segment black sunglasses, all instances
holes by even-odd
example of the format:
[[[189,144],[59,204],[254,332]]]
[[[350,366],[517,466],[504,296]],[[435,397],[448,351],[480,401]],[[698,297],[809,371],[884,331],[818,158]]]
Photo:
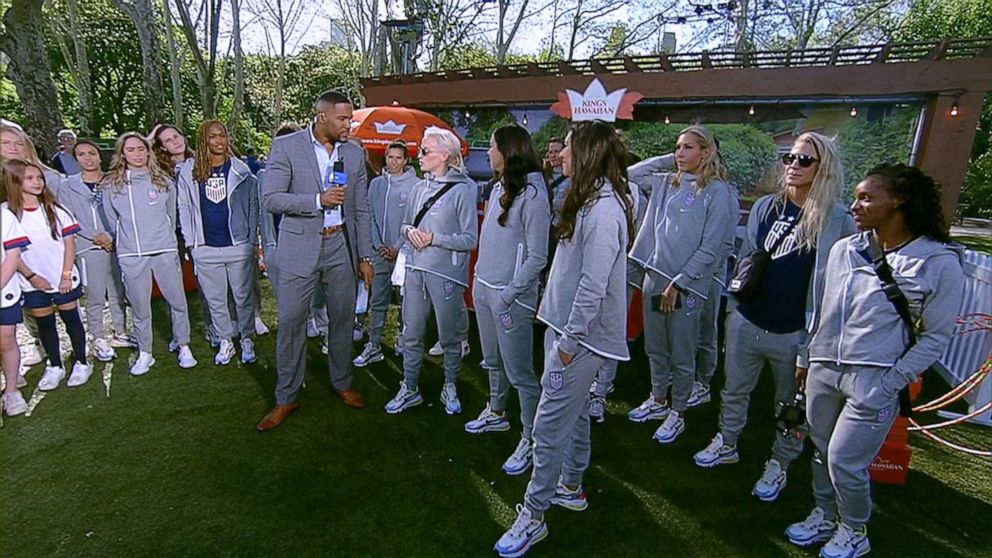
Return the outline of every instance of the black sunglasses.
[[[782,155],[782,163],[787,166],[789,166],[798,161],[800,167],[804,168],[808,168],[814,163],[818,161],[818,159],[812,156],[803,154],[798,155],[790,153]]]

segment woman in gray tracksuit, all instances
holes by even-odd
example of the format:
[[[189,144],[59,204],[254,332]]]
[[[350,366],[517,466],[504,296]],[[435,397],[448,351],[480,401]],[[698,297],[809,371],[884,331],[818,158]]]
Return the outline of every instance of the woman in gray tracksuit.
[[[363,367],[371,363],[381,361],[384,357],[380,349],[381,339],[392,294],[391,276],[400,249],[406,241],[401,229],[414,188],[421,180],[412,167],[406,166],[409,161],[406,143],[397,140],[386,149],[386,164],[384,173],[370,182],[368,191],[372,220],[373,265],[375,273],[371,287],[369,339],[363,351],[352,363],[356,366]]]
[[[723,171],[715,140],[708,130],[700,126],[693,126],[681,131],[676,149],[676,163],[679,169],[666,187],[653,189],[644,220],[630,253],[630,258],[644,268],[643,298],[645,335],[645,347],[651,367],[652,392],[647,400],[628,414],[631,421],[665,420],[653,435],[658,443],[672,443],[684,430],[684,414],[694,384],[700,318],[718,266],[722,269],[724,264],[717,261],[724,250],[728,229],[736,224],[729,218],[734,202],[732,191],[723,179]],[[669,382],[672,392],[670,404],[667,397]]]
[[[962,301],[964,281],[959,250],[950,241],[941,209],[939,189],[933,179],[915,168],[900,164],[884,164],[870,170],[855,190],[851,211],[862,232],[837,242],[830,252],[823,281],[831,288],[824,293],[821,309],[813,324],[807,355],[799,355],[796,377],[805,379],[810,436],[816,447],[813,463],[813,489],[816,507],[804,521],[791,525],[785,533],[793,543],[804,546],[827,540],[819,555],[824,558],[859,557],[871,551],[866,528],[871,509],[868,467],[880,449],[899,410],[899,393],[935,362],[947,348]],[[904,299],[905,319],[884,291],[882,280],[888,270]]]
[[[73,146],[73,154],[83,169],[81,173],[68,177],[63,187],[62,194],[63,201],[77,219],[81,229],[76,236],[76,250],[77,260],[85,285],[88,332],[93,338],[93,352],[99,360],[106,362],[117,356],[111,342],[126,339],[125,301],[120,269],[117,256],[113,249],[112,233],[113,228],[102,208],[103,196],[99,188],[103,173],[100,168],[100,148],[88,140],[81,140]],[[115,334],[108,340],[104,327],[103,314],[105,301],[108,305]]]
[[[242,363],[253,363],[256,358],[253,339],[255,333],[254,314],[254,299],[255,259],[259,213],[257,181],[246,164],[231,154],[226,127],[218,121],[208,119],[199,126],[196,156],[183,162],[178,175],[178,207],[182,235],[193,257],[198,282],[209,307],[212,325],[220,343],[214,364],[227,365],[236,353],[232,337],[240,336]],[[233,298],[236,309],[233,317],[228,306],[229,296]]]
[[[463,171],[460,140],[450,131],[430,127],[421,142],[420,166],[428,177],[417,185],[411,195],[402,230],[408,242],[403,301],[404,380],[397,394],[386,406],[387,413],[396,414],[422,402],[418,384],[423,358],[427,316],[433,306],[444,353],[445,382],[440,396],[448,414],[459,414],[462,409],[457,394],[456,382],[460,371],[462,358],[461,341],[466,338],[469,323],[464,297],[465,290],[468,286],[468,268],[471,251],[476,247],[478,235],[477,199],[479,187]],[[417,216],[431,199],[437,200],[423,214],[422,221],[417,223]]]
[[[846,207],[837,201],[841,191],[844,174],[837,145],[832,139],[817,133],[803,133],[796,141],[789,154],[784,156],[780,179],[783,191],[757,199],[751,210],[740,254],[744,258],[759,248],[772,254],[756,295],[742,302],[731,296],[730,313],[726,321],[726,383],[721,395],[719,431],[708,446],[693,456],[697,465],[707,467],[738,462],[737,442],[745,426],[750,397],[766,364],[771,371],[776,388],[774,407],[776,412],[784,405],[792,403],[796,395],[795,364],[800,347],[806,347],[807,318],[818,313],[824,290],[824,272],[830,248],[840,239],[857,231]],[[762,474],[751,493],[764,501],[775,501],[786,484],[788,467],[802,452],[805,433],[801,430],[775,434],[770,457]]]
[[[112,164],[101,185],[103,199],[102,208],[114,230],[114,239],[126,293],[132,309],[139,354],[130,371],[133,375],[144,375],[156,361],[152,356],[152,324],[151,299],[153,278],[170,306],[174,340],[179,346],[178,361],[180,368],[191,368],[197,364],[188,345],[190,338],[190,326],[180,263],[175,239],[177,206],[176,189],[168,174],[159,167],[144,136],[135,132],[127,132],[118,139]]]
[[[519,393],[522,436],[516,448],[503,465],[503,470],[512,475],[522,474],[530,467],[532,459],[532,427],[541,390],[534,371],[533,354],[533,323],[537,307],[540,275],[546,264],[551,213],[547,190],[531,137],[525,129],[514,124],[496,129],[490,141],[489,159],[499,179],[492,191],[483,221],[472,294],[484,360],[489,374],[489,401],[477,419],[468,422],[465,427],[469,433],[478,433],[510,429],[506,413],[510,385]]]
[[[599,121],[576,123],[566,140],[562,156],[565,172],[574,178],[559,221],[559,241],[537,318],[546,325],[544,372],[540,381],[543,389],[538,405],[533,432],[534,442],[532,475],[516,520],[494,546],[500,556],[520,556],[548,534],[544,515],[552,503],[578,512],[588,506],[581,482],[590,460],[590,422],[587,411],[589,389],[598,370],[606,359],[629,360],[624,328],[616,326],[626,321],[626,252],[633,223],[633,202],[626,180],[627,151],[612,125]]]

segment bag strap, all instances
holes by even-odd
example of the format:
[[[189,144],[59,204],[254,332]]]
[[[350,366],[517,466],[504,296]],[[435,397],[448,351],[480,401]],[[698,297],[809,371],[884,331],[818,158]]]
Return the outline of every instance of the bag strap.
[[[418,212],[413,222],[413,227],[417,228],[427,213],[436,202],[445,194],[458,184],[457,182],[451,182],[442,187],[442,188],[427,200]]]
[[[873,231],[868,236],[868,255],[874,270],[882,285],[883,292],[903,321],[907,328],[909,335],[909,346],[912,347],[916,343],[915,328],[914,323],[910,312],[908,300],[894,279],[891,268],[887,262],[884,252],[879,245]],[[899,391],[900,416],[911,418],[913,414],[908,385]]]

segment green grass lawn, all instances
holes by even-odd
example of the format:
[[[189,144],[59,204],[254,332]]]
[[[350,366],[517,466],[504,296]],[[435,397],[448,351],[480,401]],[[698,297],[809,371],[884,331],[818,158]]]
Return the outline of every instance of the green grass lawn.
[[[192,370],[180,370],[164,347],[170,336],[166,307],[156,302],[156,365],[146,377],[134,378],[127,373],[129,351],[123,351],[111,370],[101,364],[87,386],[47,393],[29,417],[6,419],[0,433],[0,557],[56,556],[492,556],[491,547],[512,519],[529,477],[507,477],[499,467],[518,442],[518,430],[473,437],[462,426],[484,406],[488,389],[473,328],[473,352],[465,362],[460,389],[465,414],[448,417],[437,399],[443,379],[438,359],[431,359],[423,372],[424,405],[394,417],[381,410],[399,385],[401,362],[388,350],[387,361],[356,372],[356,386],[366,394],[370,406],[362,412],[346,408],[332,393],[317,341],[309,345],[311,368],[298,413],[280,428],[262,435],[253,428],[272,403],[275,334],[259,339],[257,365],[216,367],[203,337],[199,308],[193,295],[194,351],[201,364]],[[580,513],[554,508],[547,516],[551,536],[532,550],[532,556],[815,556],[815,552],[791,547],[781,533],[790,522],[802,519],[812,506],[807,455],[793,466],[789,484],[778,503],[764,504],[748,494],[767,458],[772,437],[771,386],[765,377],[754,397],[749,428],[740,444],[742,463],[704,471],[693,464],[691,455],[705,446],[716,430],[718,401],[689,412],[686,433],[673,446],[663,447],[650,439],[656,424],[631,424],[624,415],[650,391],[642,347],[634,345],[635,361],[622,366],[605,425],[593,425],[593,462],[586,479],[590,508]],[[914,435],[915,459],[907,486],[872,486],[877,505],[870,530],[875,556],[966,557],[992,556],[992,468],[989,461],[963,456]],[[964,425],[954,439],[992,448],[992,431]],[[41,375],[37,367],[29,375],[29,396]],[[939,393],[946,388],[931,380],[927,392]],[[268,323],[275,323],[272,308],[266,308]],[[110,377],[109,396],[100,374]]]

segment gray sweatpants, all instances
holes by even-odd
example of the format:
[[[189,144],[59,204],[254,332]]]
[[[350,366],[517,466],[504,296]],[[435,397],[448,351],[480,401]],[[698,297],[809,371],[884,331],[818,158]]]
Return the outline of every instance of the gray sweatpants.
[[[531,439],[537,406],[541,393],[541,388],[534,370],[533,353],[533,325],[535,312],[515,303],[503,312],[499,298],[501,290],[493,289],[475,281],[473,287],[473,298],[482,351],[489,377],[490,395],[490,406],[493,410],[506,411],[510,385],[517,390],[519,396],[523,439]]]
[[[767,363],[771,369],[775,385],[775,413],[783,404],[792,402],[796,392],[795,368],[798,342],[801,332],[782,334],[771,333],[756,326],[735,310],[728,316],[726,324],[726,349],[728,357],[725,364],[726,384],[721,393],[721,405],[719,426],[726,444],[735,445],[746,424],[750,396],[756,386],[763,367]],[[803,451],[803,438],[795,436],[785,437],[776,432],[771,455],[786,469]]]
[[[585,471],[589,465],[591,452],[590,433],[590,422],[587,412],[590,387],[597,371],[605,358],[582,347],[567,366],[562,363],[558,353],[558,338],[555,331],[548,327],[544,339],[545,364],[541,382],[542,390],[535,418],[533,434],[534,442],[532,475],[526,489],[524,503],[531,510],[543,513],[550,507],[550,501],[560,476],[563,483],[570,486],[580,485]]]
[[[871,511],[870,485],[868,468],[880,449],[898,413],[898,393],[886,393],[880,381],[886,368],[815,362],[810,365],[806,384],[807,400],[807,415],[811,438],[816,447],[812,468],[814,496],[817,506],[824,510],[827,518],[838,517],[850,527],[858,529],[868,522]]]
[[[170,308],[173,333],[173,338],[180,346],[190,343],[190,326],[187,303],[183,286],[183,277],[177,252],[167,252],[148,256],[130,256],[119,258],[119,263],[127,296],[132,308],[132,314],[139,352],[151,352],[153,339],[151,301],[153,277]]]
[[[617,373],[619,361],[610,359],[606,359],[597,374],[594,395],[604,397],[612,390]],[[628,305],[632,298],[635,288],[627,282],[626,289]],[[625,321],[623,325],[625,332],[627,326]]]
[[[275,395],[277,405],[295,402],[304,380],[306,365],[306,332],[307,314],[316,292],[323,292],[329,323],[327,337],[329,351],[327,359],[331,383],[334,390],[348,390],[352,384],[352,335],[357,279],[343,233],[322,237],[317,269],[307,276],[296,275],[280,269],[278,291],[279,328],[277,334],[277,379]]]
[[[86,300],[85,309],[88,331],[96,339],[104,338],[106,334],[103,321],[103,311],[105,302],[109,304],[114,333],[126,333],[125,312],[125,300],[120,268],[115,254],[99,249],[93,249],[78,255],[77,264],[81,272],[85,288]]]
[[[643,302],[645,348],[649,360],[652,383],[652,393],[657,401],[664,401],[667,396],[669,382],[672,387],[671,408],[681,413],[685,412],[695,377],[695,362],[699,336],[699,322],[705,302],[693,294],[679,294],[682,306],[669,314],[652,310],[651,298],[667,288],[668,281],[653,272],[647,272],[644,279]]]
[[[405,277],[403,304],[404,327],[403,334],[404,350],[403,354],[405,381],[408,388],[417,389],[424,353],[424,340],[428,316],[432,306],[435,314],[440,341],[444,351],[445,382],[452,383],[457,381],[460,372],[462,359],[461,342],[467,335],[469,323],[464,297],[465,287],[455,282],[423,271],[408,269]]]
[[[253,288],[255,269],[255,261],[252,254],[254,248],[249,244],[224,247],[200,246],[193,249],[193,255],[198,283],[208,306],[215,335],[218,340],[231,340],[238,332],[243,339],[254,337],[254,297]],[[231,315],[228,302],[230,296],[234,297],[235,315]],[[235,317],[238,325],[236,330],[234,324]]]
[[[369,343],[376,345],[380,344],[392,295],[391,275],[393,268],[391,264],[387,270],[375,272],[370,294],[370,312]]]
[[[701,311],[696,374],[695,380],[708,387],[716,372],[718,364],[719,349],[718,344],[718,325],[722,292],[722,285],[713,279],[707,299],[704,303]]]

